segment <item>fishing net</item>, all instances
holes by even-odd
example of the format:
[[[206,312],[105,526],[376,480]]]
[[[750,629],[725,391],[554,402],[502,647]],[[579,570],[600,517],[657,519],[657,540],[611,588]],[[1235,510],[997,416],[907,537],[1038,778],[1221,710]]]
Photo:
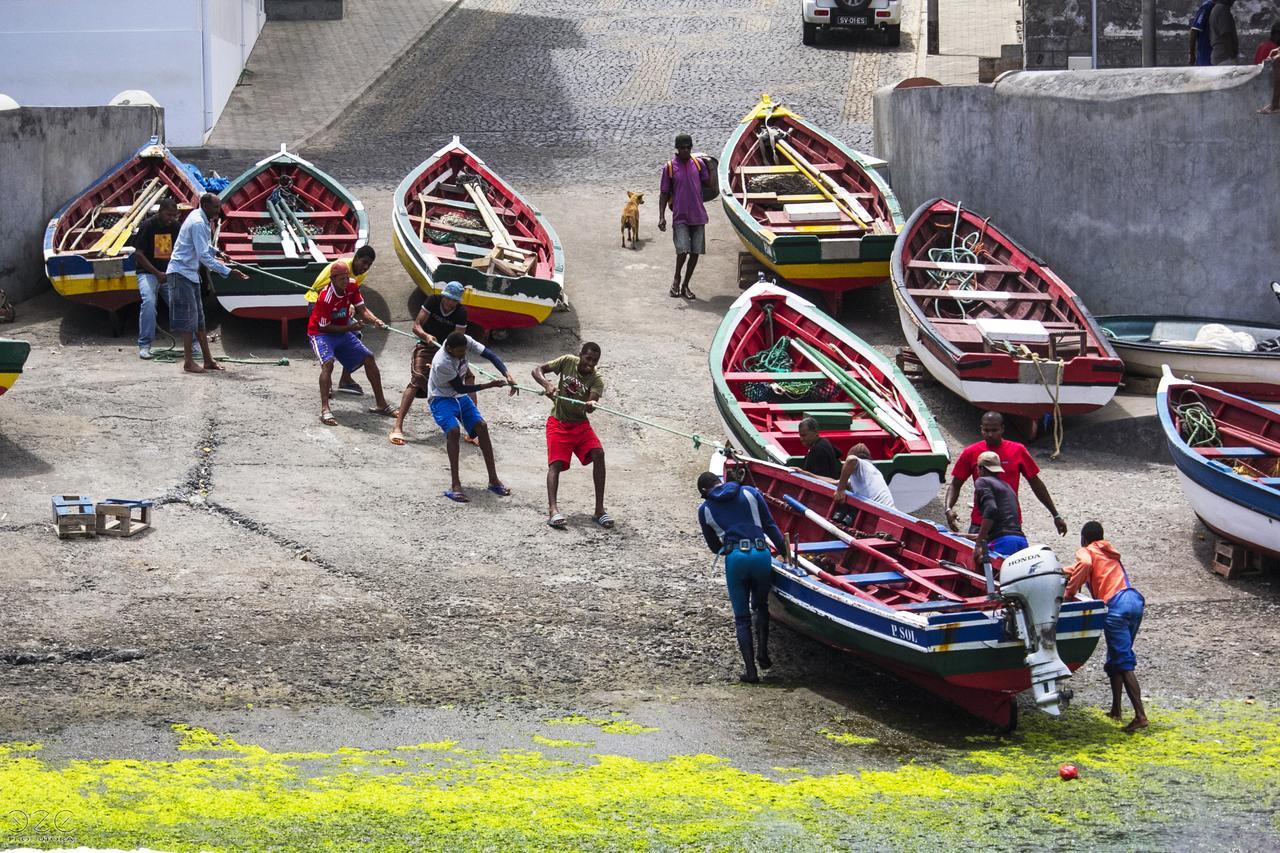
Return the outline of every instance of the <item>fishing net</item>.
[[[480,218],[463,213],[453,212],[445,212],[435,218],[442,223],[450,226],[475,230],[485,230],[484,222]],[[427,228],[425,234],[428,241],[437,244],[450,244],[466,237],[468,235],[459,235],[454,232],[435,230]]]
[[[826,401],[836,392],[832,383],[807,380],[800,381],[758,382],[747,383],[744,388],[744,394],[750,402],[767,402],[777,399],[786,399],[794,401]],[[767,373],[792,373],[794,363],[790,351],[790,339],[783,335],[770,347],[746,357],[741,364],[742,372]]]
[[[764,174],[747,176],[746,182],[749,193],[774,193],[782,195],[813,193],[813,185],[808,179],[796,174]]]

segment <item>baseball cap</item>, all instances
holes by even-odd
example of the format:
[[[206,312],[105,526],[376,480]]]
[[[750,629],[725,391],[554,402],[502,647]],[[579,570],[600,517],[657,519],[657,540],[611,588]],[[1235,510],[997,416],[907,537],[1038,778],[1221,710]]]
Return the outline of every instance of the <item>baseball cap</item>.
[[[442,291],[442,295],[453,300],[461,302],[464,296],[464,287],[459,281],[450,281],[444,287]]]
[[[993,451],[985,451],[978,456],[977,463],[977,467],[996,472],[1003,472],[1004,469],[998,454]]]

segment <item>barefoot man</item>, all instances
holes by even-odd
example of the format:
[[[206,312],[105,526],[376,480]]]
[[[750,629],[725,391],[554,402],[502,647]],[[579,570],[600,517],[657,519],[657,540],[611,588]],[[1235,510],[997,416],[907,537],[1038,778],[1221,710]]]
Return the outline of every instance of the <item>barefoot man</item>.
[[[600,347],[595,342],[584,342],[577,356],[567,354],[534,368],[531,375],[545,390],[545,394],[555,402],[546,424],[546,433],[548,460],[547,486],[549,506],[548,526],[561,530],[568,524],[557,504],[559,473],[568,469],[574,456],[584,465],[592,465],[595,491],[595,506],[593,518],[602,528],[613,528],[614,521],[604,508],[604,498],[606,475],[604,450],[587,417],[603,393],[606,383],[596,370],[601,353]],[[547,372],[560,375],[555,385],[546,377]]]
[[[508,496],[512,492],[498,479],[493,449],[487,425],[469,394],[486,389],[508,386],[512,397],[518,393],[515,381],[500,356],[459,330],[448,335],[443,346],[432,360],[429,376],[429,405],[434,420],[446,436],[452,486],[443,496],[460,503],[470,502],[462,488],[459,475],[460,427],[465,428],[468,435],[478,438],[489,478],[488,490],[499,496]],[[504,379],[478,384],[467,384],[464,379],[470,369],[467,360],[470,355],[479,355],[490,361],[503,375]]]
[[[337,422],[329,409],[331,393],[333,365],[336,359],[348,373],[363,366],[375,395],[375,404],[368,412],[391,416],[395,411],[385,399],[375,358],[355,333],[362,327],[361,319],[353,314],[357,308],[365,320],[381,330],[387,326],[367,308],[359,289],[350,279],[350,270],[345,262],[334,262],[330,272],[330,281],[321,291],[312,309],[308,325],[308,334],[314,351],[321,365],[319,384],[321,403],[320,422],[333,427]]]
[[[1076,553],[1076,562],[1066,568],[1068,580],[1063,599],[1068,601],[1087,583],[1093,596],[1107,604],[1104,634],[1107,650],[1105,669],[1111,682],[1112,704],[1108,716],[1118,720],[1122,717],[1121,688],[1127,693],[1135,713],[1134,718],[1124,729],[1131,733],[1148,725],[1139,685],[1134,672],[1136,665],[1133,643],[1139,629],[1145,606],[1144,598],[1131,584],[1117,550],[1105,539],[1102,525],[1096,521],[1088,521],[1081,530],[1081,547]]]
[[[201,196],[199,207],[188,215],[180,228],[171,253],[166,271],[168,281],[171,330],[181,336],[184,350],[183,371],[193,373],[224,369],[213,359],[207,337],[198,271],[202,265],[224,278],[233,271],[219,259],[212,244],[212,222],[221,216],[221,204],[217,194],[205,193]],[[192,353],[193,335],[198,338],[203,359],[203,367],[195,363]],[[247,280],[248,274],[237,269],[233,274]]]
[[[431,363],[442,342],[453,332],[466,332],[468,321],[467,309],[461,304],[464,296],[464,287],[459,281],[449,281],[439,294],[433,294],[425,299],[416,317],[412,331],[418,340],[411,354],[411,378],[403,393],[389,439],[392,444],[402,445],[406,443],[403,431],[403,424],[415,397],[426,398],[428,394],[428,378]],[[468,373],[462,380],[467,383],[474,383],[474,376]]]

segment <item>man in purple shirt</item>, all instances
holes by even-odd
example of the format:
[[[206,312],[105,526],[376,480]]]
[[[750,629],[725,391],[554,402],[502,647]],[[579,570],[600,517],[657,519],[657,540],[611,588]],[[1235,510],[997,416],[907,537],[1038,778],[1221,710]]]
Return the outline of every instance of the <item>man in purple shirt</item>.
[[[682,133],[675,138],[675,157],[664,165],[661,175],[658,229],[666,231],[666,209],[669,204],[672,210],[673,236],[677,256],[674,279],[669,294],[672,298],[696,299],[690,288],[690,280],[698,261],[698,256],[705,253],[705,228],[708,218],[703,199],[703,186],[714,186],[714,179],[708,164],[692,156],[692,137]]]

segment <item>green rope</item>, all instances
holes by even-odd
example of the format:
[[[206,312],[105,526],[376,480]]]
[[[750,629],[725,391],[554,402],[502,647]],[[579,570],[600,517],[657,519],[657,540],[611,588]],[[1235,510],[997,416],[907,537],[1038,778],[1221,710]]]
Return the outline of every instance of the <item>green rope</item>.
[[[1202,402],[1186,404],[1173,407],[1181,421],[1180,431],[1190,447],[1221,447],[1221,438],[1213,416]]]
[[[786,336],[782,336],[770,347],[747,357],[743,360],[741,368],[743,372],[764,373],[787,373],[792,371],[794,363],[790,351],[790,339]],[[780,392],[790,397],[801,398],[809,394],[816,383],[812,381],[800,381],[771,383]],[[767,385],[763,383],[750,383],[751,386],[764,386],[760,388],[747,388],[747,396],[756,402],[755,397],[763,398],[767,393]]]
[[[165,363],[175,363],[183,361],[185,357],[184,351],[173,335],[163,329],[157,329],[158,333],[163,335],[169,339],[169,345],[161,349],[152,349],[152,362]],[[290,362],[287,357],[281,357],[277,359],[262,359],[251,355],[250,359],[225,356],[217,356],[212,359],[216,362],[250,364],[263,364],[281,366],[288,366]]]

